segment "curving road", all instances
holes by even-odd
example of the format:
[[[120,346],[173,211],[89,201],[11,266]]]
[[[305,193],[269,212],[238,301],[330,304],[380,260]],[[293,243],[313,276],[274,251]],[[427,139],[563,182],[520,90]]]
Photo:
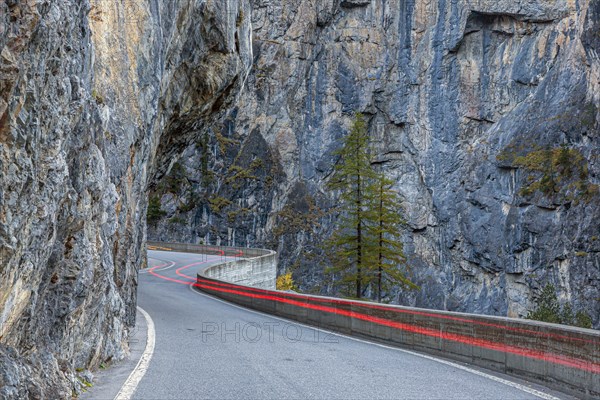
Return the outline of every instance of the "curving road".
[[[155,350],[148,369],[134,394],[133,399],[249,398],[292,399],[327,398],[334,399],[375,398],[406,399],[553,399],[556,394],[535,385],[445,361],[437,361],[433,358],[329,333],[238,307],[198,292],[190,284],[198,268],[222,261],[222,257],[153,251],[149,253],[151,269],[140,274],[138,298],[139,305],[152,317],[156,332]]]

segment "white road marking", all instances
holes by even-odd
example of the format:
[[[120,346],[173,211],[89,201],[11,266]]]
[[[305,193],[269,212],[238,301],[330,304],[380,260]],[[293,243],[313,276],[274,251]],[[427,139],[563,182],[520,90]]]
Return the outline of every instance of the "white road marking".
[[[155,268],[154,271],[164,271],[169,269],[176,265],[176,262],[172,261],[166,261],[148,257],[150,258],[148,259],[152,259],[156,261],[167,262],[168,264],[159,268],[153,267],[148,267],[144,269],[139,271],[140,274],[150,273],[149,272],[150,269]]]
[[[559,398],[536,389],[505,379],[462,365],[447,360],[424,354],[378,343],[369,341],[327,330],[269,314],[243,307],[238,305],[207,294],[194,289],[194,286],[190,284],[189,287],[194,293],[229,305],[249,312],[268,317],[289,323],[301,326],[321,332],[355,341],[409,354],[453,367],[491,380],[514,388],[546,400],[562,400]]]
[[[146,321],[147,327],[147,336],[146,347],[141,357],[133,371],[131,373],[114,400],[129,400],[133,395],[139,383],[145,374],[148,368],[154,352],[155,344],[155,329],[153,320],[147,312],[138,306],[137,310],[142,313]]]

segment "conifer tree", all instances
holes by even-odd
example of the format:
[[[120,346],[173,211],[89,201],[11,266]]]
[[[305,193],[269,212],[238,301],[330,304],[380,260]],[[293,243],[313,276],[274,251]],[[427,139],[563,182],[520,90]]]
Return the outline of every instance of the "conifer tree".
[[[156,227],[157,222],[164,216],[166,215],[166,211],[162,210],[160,197],[158,195],[154,195],[149,198],[148,206],[147,211],[147,222],[152,225]]]
[[[539,297],[536,302],[536,306],[535,310],[529,312],[526,318],[545,322],[576,326],[586,328],[592,328],[592,319],[586,312],[579,310],[574,316],[572,306],[568,302],[561,308],[560,304],[557,297],[555,287],[548,283],[543,289]]]
[[[552,284],[547,284],[543,289],[536,303],[536,309],[527,315],[527,319],[531,319],[541,321],[552,323],[561,323],[560,313],[561,311],[555,288]]]
[[[336,283],[346,289],[347,294],[354,292],[355,298],[361,298],[367,289],[373,289],[377,294],[377,300],[381,301],[383,291],[396,284],[411,288],[417,288],[403,273],[399,267],[406,264],[400,234],[403,221],[401,215],[402,209],[398,193],[392,190],[393,182],[381,173],[377,173],[372,165],[367,127],[362,114],[356,113],[351,131],[345,139],[342,147],[336,154],[339,158],[329,185],[330,189],[340,191],[339,204],[340,216],[338,226],[328,243],[330,250],[332,265],[328,272],[333,273],[337,279]]]
[[[393,190],[393,181],[385,177],[384,173],[380,172],[369,189],[373,194],[374,203],[371,209],[371,218],[368,218],[373,222],[369,227],[369,235],[375,238],[371,253],[375,258],[370,264],[371,269],[374,270],[374,284],[377,294],[377,301],[381,302],[383,290],[388,290],[391,285],[400,284],[411,289],[419,289],[416,285],[409,280],[398,267],[407,264],[400,235],[404,221],[401,214],[402,207],[398,193]]]
[[[566,303],[563,307],[560,316],[560,320],[562,324],[567,325],[573,325],[574,323],[574,316],[572,308],[570,304]]]
[[[372,203],[372,195],[367,189],[376,176],[375,172],[371,165],[369,150],[369,141],[366,123],[362,114],[356,113],[351,131],[344,141],[344,146],[334,154],[340,158],[334,168],[334,173],[329,184],[330,189],[340,191],[339,203],[340,213],[339,225],[329,241],[332,265],[329,272],[341,275],[341,280],[337,282],[345,287],[348,292],[355,286],[355,298],[361,298],[367,278],[365,271],[369,248],[372,248],[367,232],[370,214],[369,209]]]
[[[592,329],[593,327],[592,323],[592,319],[588,313],[582,311],[578,311],[575,316],[575,319],[573,325],[578,327]]]

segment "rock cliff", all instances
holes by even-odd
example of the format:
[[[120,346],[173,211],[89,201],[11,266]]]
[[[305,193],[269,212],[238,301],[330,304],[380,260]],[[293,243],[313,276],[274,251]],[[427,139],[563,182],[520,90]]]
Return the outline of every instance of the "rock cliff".
[[[168,167],[170,158],[194,138],[194,131],[214,118],[231,103],[246,75],[251,62],[249,3],[183,0],[91,0],[8,0],[0,2],[0,398],[69,398],[80,391],[88,375],[77,373],[120,358],[127,352],[127,342],[135,315],[137,270],[145,261],[145,219],[147,186]]]
[[[491,1],[349,0],[254,1],[252,13],[254,64],[237,103],[184,153],[171,172],[152,193],[162,209],[152,220],[148,234],[157,239],[190,240],[275,247],[281,253],[281,267],[294,269],[294,276],[304,290],[332,293],[323,276],[319,243],[331,232],[334,216],[329,211],[336,198],[325,189],[334,161],[332,155],[348,130],[354,110],[367,115],[377,163],[397,182],[396,187],[403,197],[408,224],[405,241],[414,280],[423,290],[411,293],[391,293],[389,298],[404,304],[452,310],[524,317],[532,307],[535,299],[546,282],[556,285],[560,301],[592,315],[596,328],[600,323],[600,295],[599,98],[600,2],[555,0]]]
[[[135,311],[136,270],[144,263],[146,193],[150,191],[149,234],[158,239],[195,240],[272,247],[280,251],[284,268],[291,268],[303,289],[330,293],[330,287],[323,281],[319,243],[333,229],[335,196],[325,189],[338,148],[356,110],[367,115],[377,163],[395,180],[404,200],[407,225],[405,241],[413,278],[423,289],[415,293],[390,293],[390,298],[403,304],[523,317],[546,281],[556,284],[562,302],[589,313],[600,325],[600,205],[599,194],[600,0],[545,0],[305,0],[205,0],[3,0],[0,11],[0,397],[67,398],[82,388],[77,372],[123,356]]]

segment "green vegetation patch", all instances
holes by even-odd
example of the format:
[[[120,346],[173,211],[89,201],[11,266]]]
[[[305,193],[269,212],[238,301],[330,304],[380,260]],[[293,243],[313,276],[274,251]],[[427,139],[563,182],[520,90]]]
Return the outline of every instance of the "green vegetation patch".
[[[180,193],[183,186],[187,181],[188,179],[186,171],[184,167],[180,162],[176,162],[171,168],[169,173],[161,182],[161,186],[160,188],[162,192],[169,192],[177,196]]]
[[[214,172],[210,170],[209,165],[210,154],[209,145],[209,141],[208,134],[204,133],[196,143],[197,148],[200,152],[200,170],[202,179],[201,182],[204,187],[208,187],[214,180]]]
[[[526,153],[521,146],[510,145],[497,156],[498,161],[506,165],[526,171],[525,182],[518,193],[526,198],[540,193],[547,197],[566,202],[574,201],[576,204],[580,201],[588,202],[599,193],[599,187],[589,181],[588,161],[579,150],[564,145],[557,148],[541,148],[537,147]]]
[[[169,219],[168,222],[172,224],[185,224],[186,220],[183,218],[176,216]]]
[[[248,208],[244,207],[236,210],[230,211],[227,214],[228,219],[229,223],[234,223],[238,216],[244,216],[250,213],[252,211]]]
[[[105,100],[102,95],[100,95],[98,91],[95,89],[93,89],[91,94],[92,96],[92,97],[98,105],[103,105],[105,104]]]
[[[226,207],[232,204],[232,201],[220,196],[216,196],[209,199],[209,204],[211,211],[215,213],[219,213]]]
[[[219,147],[220,150],[222,154],[226,154],[227,149],[230,145],[231,146],[239,144],[239,141],[229,138],[228,138],[221,134],[218,130],[213,131],[217,140]]]
[[[536,302],[536,308],[527,315],[527,319],[574,326],[585,328],[592,328],[592,320],[588,313],[581,310],[574,314],[571,305],[567,304],[563,307],[560,306],[556,293],[556,289],[553,285],[549,284],[545,286]]]
[[[241,166],[237,165],[233,165],[228,169],[228,174],[232,174],[226,178],[225,183],[227,184],[231,184],[234,188],[239,189],[241,186],[241,181],[248,180],[254,180],[259,179],[253,173],[255,169],[251,167],[245,168]]]
[[[307,195],[302,198],[302,209],[297,209],[296,204],[286,204],[281,211],[276,213],[277,219],[277,224],[273,229],[273,233],[277,238],[287,234],[296,234],[300,232],[311,232],[320,227],[319,221],[326,213],[316,205],[315,199],[311,195]]]
[[[151,224],[156,224],[162,217],[166,215],[166,212],[162,208],[161,202],[159,196],[151,196],[149,200],[147,214],[147,222]]]

